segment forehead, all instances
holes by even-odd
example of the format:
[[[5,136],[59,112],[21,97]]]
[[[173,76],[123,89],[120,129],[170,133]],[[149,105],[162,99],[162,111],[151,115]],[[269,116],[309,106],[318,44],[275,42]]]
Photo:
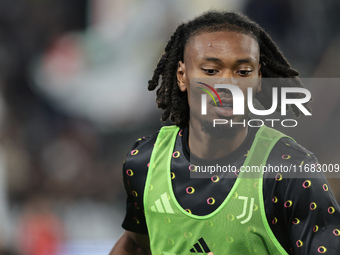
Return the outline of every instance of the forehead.
[[[185,47],[184,56],[184,61],[189,61],[192,59],[203,58],[207,55],[217,57],[222,59],[225,58],[238,57],[243,58],[245,57],[250,58],[254,58],[257,62],[259,58],[259,46],[256,40],[252,36],[232,31],[219,31],[217,32],[203,32],[193,36],[194,37],[190,38]]]

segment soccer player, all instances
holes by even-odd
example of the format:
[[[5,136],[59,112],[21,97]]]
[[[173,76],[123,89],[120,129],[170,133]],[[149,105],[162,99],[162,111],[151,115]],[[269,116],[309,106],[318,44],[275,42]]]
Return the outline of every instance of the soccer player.
[[[312,153],[281,133],[266,127],[252,127],[237,125],[214,132],[203,124],[202,115],[195,113],[190,95],[193,91],[191,80],[197,78],[221,78],[239,80],[239,88],[245,92],[250,87],[259,101],[266,109],[270,108],[272,88],[270,84],[261,84],[262,78],[290,78],[292,87],[303,87],[298,78],[298,72],[292,68],[269,36],[259,25],[239,13],[211,11],[179,26],[171,37],[149,83],[149,91],[158,88],[156,102],[163,111],[162,120],[170,119],[175,126],[165,127],[151,137],[138,139],[126,158],[123,168],[124,183],[127,194],[127,212],[122,226],[126,230],[110,253],[114,254],[192,254],[196,253],[221,255],[240,254],[340,254],[340,209],[323,174],[308,178],[293,178],[280,172],[274,174],[260,173],[248,178],[240,172],[212,175],[208,178],[190,178],[190,172],[198,170],[194,162],[220,162],[233,166],[237,169],[247,166],[264,164],[268,166],[313,165],[318,161]],[[234,116],[230,104],[230,92],[220,89],[221,103],[209,108],[209,114],[216,117],[223,117],[229,120],[238,120],[239,116]],[[297,117],[300,113],[300,109],[293,105],[292,109]],[[302,95],[295,93],[296,99]]]

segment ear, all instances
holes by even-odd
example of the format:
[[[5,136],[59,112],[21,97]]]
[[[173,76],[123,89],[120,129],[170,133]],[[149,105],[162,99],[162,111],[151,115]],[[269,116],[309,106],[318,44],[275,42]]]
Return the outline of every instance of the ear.
[[[258,74],[259,82],[257,89],[257,92],[260,92],[262,89],[262,75],[261,68],[261,64],[259,64],[259,70]]]
[[[178,62],[177,77],[177,81],[180,91],[185,92],[187,90],[186,77],[185,68],[185,64],[181,61]]]

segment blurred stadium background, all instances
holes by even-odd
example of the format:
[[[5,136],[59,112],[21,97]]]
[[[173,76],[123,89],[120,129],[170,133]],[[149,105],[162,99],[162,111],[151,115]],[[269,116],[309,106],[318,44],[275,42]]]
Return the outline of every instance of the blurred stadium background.
[[[154,101],[155,95],[147,91],[146,86],[166,42],[179,23],[210,9],[241,11],[260,23],[272,36],[293,66],[299,70],[302,77],[328,77],[339,78],[340,62],[340,2],[336,0],[285,0],[217,0],[213,1],[147,0],[0,0],[0,217],[0,254],[34,255],[47,254],[52,255],[107,254],[123,230],[120,225],[123,219],[125,196],[121,179],[121,166],[125,155],[138,137],[151,134],[160,128],[160,111],[156,109]],[[303,131],[294,135],[296,140],[315,153],[322,163],[339,163],[340,146],[339,129],[340,92],[336,85],[331,92],[321,85],[314,89],[316,119],[303,126]],[[340,201],[340,179],[330,179],[331,188]]]

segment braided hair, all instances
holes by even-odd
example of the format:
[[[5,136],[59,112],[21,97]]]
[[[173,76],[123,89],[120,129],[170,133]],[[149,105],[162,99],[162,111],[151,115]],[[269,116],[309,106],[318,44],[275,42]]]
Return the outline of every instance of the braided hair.
[[[178,62],[183,60],[185,47],[189,40],[199,33],[204,32],[231,31],[249,35],[253,37],[258,42],[260,51],[260,60],[262,77],[267,78],[276,78],[275,87],[285,86],[298,87],[304,87],[301,82],[297,77],[299,73],[293,69],[271,38],[259,25],[240,13],[230,12],[209,11],[189,22],[179,25],[174,33],[169,40],[153,74],[152,78],[148,83],[148,89],[151,91],[156,89],[160,85],[157,91],[156,102],[159,108],[164,110],[161,120],[165,122],[168,118],[176,125],[180,127],[185,127],[189,122],[189,107],[188,103],[187,92],[180,92],[177,82],[177,74]],[[265,109],[269,109],[272,104],[272,91],[273,83],[263,81],[261,91],[255,95]],[[292,110],[297,118],[301,114],[300,109],[295,105],[291,105]],[[290,98],[302,98],[304,95],[300,93],[293,93]],[[280,112],[280,99],[276,110]],[[288,84],[283,78],[291,78]],[[310,110],[307,105],[306,108]]]

